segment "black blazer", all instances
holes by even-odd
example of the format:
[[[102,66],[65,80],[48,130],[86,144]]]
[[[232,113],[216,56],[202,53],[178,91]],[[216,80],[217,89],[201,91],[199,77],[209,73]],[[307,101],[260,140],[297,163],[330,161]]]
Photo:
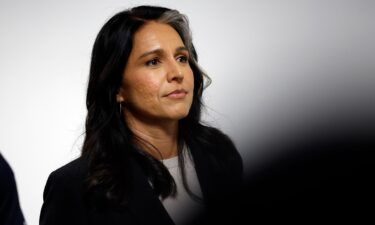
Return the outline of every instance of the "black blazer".
[[[135,179],[129,201],[127,206],[119,208],[110,208],[100,211],[94,211],[87,207],[83,198],[83,188],[82,184],[88,172],[88,161],[81,157],[64,166],[51,173],[48,179],[44,192],[44,201],[41,212],[40,219],[40,225],[79,225],[108,225],[125,224],[129,225],[154,224],[173,225],[174,223],[164,208],[157,195],[155,195],[144,173],[136,160],[130,160]],[[224,136],[221,140],[216,140],[217,143],[208,149],[196,146],[189,146],[192,154],[206,207],[205,213],[201,217],[193,218],[191,224],[211,224],[216,221],[224,223],[228,222],[232,219],[228,209],[231,207],[224,199],[230,199],[231,194],[235,192],[241,181],[242,177],[242,161],[238,152],[231,141]]]

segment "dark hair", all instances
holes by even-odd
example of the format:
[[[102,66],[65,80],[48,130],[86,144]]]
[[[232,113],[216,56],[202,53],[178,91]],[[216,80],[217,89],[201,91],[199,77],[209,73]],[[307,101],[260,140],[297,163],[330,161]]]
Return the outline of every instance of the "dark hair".
[[[180,165],[183,165],[184,160],[182,152],[184,143],[188,146],[193,142],[197,142],[195,137],[205,129],[209,132],[200,122],[202,103],[202,92],[205,86],[204,81],[211,81],[200,68],[197,63],[197,55],[193,45],[187,18],[177,11],[161,7],[149,6],[141,6],[120,12],[107,21],[98,34],[93,47],[86,103],[88,112],[86,120],[86,133],[82,151],[82,157],[87,157],[89,161],[89,173],[86,181],[88,194],[94,195],[99,190],[104,190],[105,196],[98,196],[105,202],[126,203],[127,197],[131,187],[130,183],[132,179],[131,175],[130,158],[137,160],[151,183],[156,194],[164,198],[175,193],[175,184],[172,177],[162,163],[135,145],[132,140],[136,138],[127,125],[119,108],[119,104],[116,100],[116,95],[120,87],[123,77],[123,71],[132,49],[134,33],[151,20],[167,24],[173,27],[181,37],[191,56],[189,60],[194,76],[194,94],[191,108],[187,116],[179,121],[179,137],[178,156]],[[190,195],[194,196],[187,186],[183,166],[182,174],[184,186]]]

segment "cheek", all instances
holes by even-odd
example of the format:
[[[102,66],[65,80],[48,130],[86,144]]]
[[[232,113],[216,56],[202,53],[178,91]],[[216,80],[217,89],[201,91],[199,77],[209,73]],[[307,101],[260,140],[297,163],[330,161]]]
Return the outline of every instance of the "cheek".
[[[136,97],[138,101],[142,101],[145,103],[155,101],[158,97],[160,84],[155,80],[144,78],[139,78],[133,82],[132,89],[134,93],[134,97]]]

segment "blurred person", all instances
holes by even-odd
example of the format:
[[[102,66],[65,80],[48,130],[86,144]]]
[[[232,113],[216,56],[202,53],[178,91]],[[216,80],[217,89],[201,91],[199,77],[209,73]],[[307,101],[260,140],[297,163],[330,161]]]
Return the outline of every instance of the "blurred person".
[[[17,190],[16,184],[13,172],[11,168],[7,162],[0,153],[0,225],[21,225],[25,224],[23,215],[20,207]]]

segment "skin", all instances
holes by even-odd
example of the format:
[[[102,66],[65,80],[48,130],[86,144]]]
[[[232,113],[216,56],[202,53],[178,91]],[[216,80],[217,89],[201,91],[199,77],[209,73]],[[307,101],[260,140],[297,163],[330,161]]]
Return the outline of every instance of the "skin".
[[[169,25],[151,21],[138,30],[134,35],[133,44],[133,48],[123,73],[123,80],[117,96],[117,101],[122,103],[125,120],[129,127],[136,136],[139,137],[138,142],[142,147],[157,159],[166,159],[177,155],[178,121],[188,115],[192,103],[194,86],[194,77],[188,61],[190,56],[179,34]]]

